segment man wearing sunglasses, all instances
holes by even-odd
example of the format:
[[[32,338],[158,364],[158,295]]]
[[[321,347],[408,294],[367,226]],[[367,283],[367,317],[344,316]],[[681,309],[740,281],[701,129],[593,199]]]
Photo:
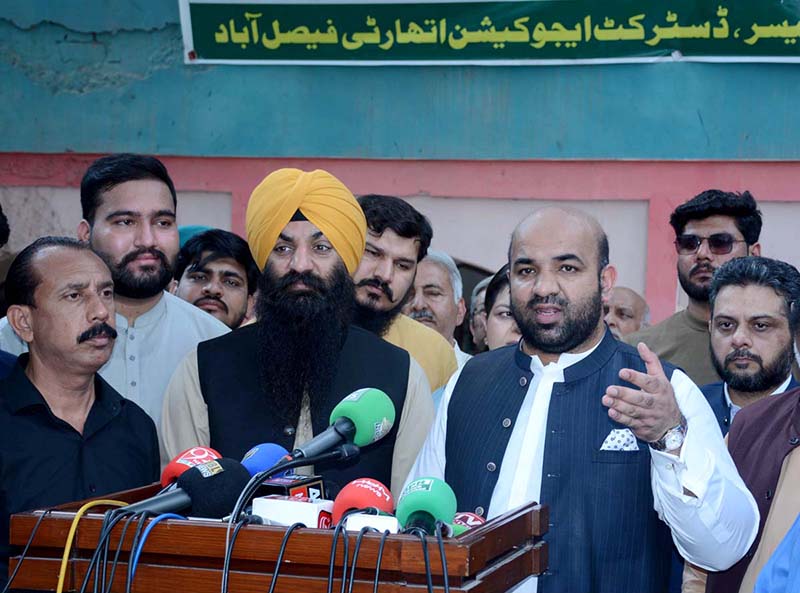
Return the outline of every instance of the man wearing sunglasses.
[[[660,323],[630,335],[624,340],[633,345],[643,341],[661,358],[683,369],[697,385],[703,385],[720,380],[712,361],[709,348],[709,331],[708,324],[710,317],[709,294],[714,271],[729,260],[749,255],[760,255],[759,237],[762,225],[762,217],[755,200],[749,192],[735,193],[711,189],[703,192],[675,209],[670,218],[670,223],[677,235],[674,244],[678,255],[677,268],[679,282],[689,299],[688,306]]]

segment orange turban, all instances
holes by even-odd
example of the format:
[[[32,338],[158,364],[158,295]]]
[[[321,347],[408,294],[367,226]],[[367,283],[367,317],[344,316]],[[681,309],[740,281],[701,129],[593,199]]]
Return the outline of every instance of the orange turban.
[[[298,169],[284,168],[275,171],[266,177],[252,192],[246,211],[246,236],[253,256],[260,269],[263,269],[279,235],[298,210],[325,235],[343,261],[350,275],[354,273],[364,252],[367,226],[363,211],[353,195],[341,181],[323,169],[305,172]]]

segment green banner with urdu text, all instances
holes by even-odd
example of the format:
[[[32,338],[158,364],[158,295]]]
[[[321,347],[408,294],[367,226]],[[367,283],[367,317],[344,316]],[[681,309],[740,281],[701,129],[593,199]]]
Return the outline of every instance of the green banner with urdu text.
[[[800,0],[693,1],[597,0],[547,0],[488,2],[369,3],[309,2],[273,3],[238,1],[179,0],[186,62],[199,63],[417,64],[547,64],[676,60],[719,61],[800,61]]]

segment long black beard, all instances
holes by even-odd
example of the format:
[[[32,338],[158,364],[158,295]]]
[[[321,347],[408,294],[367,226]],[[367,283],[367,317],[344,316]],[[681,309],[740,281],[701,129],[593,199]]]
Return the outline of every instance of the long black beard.
[[[366,330],[378,336],[383,336],[400,313],[407,299],[403,299],[399,304],[387,311],[378,310],[366,305],[362,304],[356,300],[354,308],[353,323]]]
[[[308,394],[313,408],[313,402],[325,397],[330,391],[336,373],[340,352],[346,338],[355,298],[353,282],[341,263],[327,280],[310,273],[289,273],[282,277],[274,277],[268,265],[259,279],[259,296],[256,304],[259,337],[258,360],[262,390],[290,426],[296,426],[299,416],[304,393]],[[312,290],[300,293],[288,290],[290,286],[299,280]]]

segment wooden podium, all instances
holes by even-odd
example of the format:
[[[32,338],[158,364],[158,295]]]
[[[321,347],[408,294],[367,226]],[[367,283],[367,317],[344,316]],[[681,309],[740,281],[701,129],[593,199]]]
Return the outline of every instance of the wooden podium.
[[[531,503],[506,513],[455,538],[445,540],[449,587],[453,592],[498,593],[505,591],[529,575],[543,573],[547,566],[547,547],[541,537],[548,529],[548,507]],[[220,589],[226,534],[226,522],[166,520],[158,524],[149,536],[138,564],[132,590],[137,593],[218,593]],[[280,569],[276,593],[326,593],[333,530],[299,529],[291,534]],[[59,506],[44,518],[13,585],[15,589],[54,591],[69,528],[81,502]],[[285,528],[250,525],[242,528],[235,543],[229,579],[229,593],[265,593],[269,588]],[[386,538],[379,577],[379,591],[389,593],[428,591],[421,539],[408,535],[393,535]],[[72,548],[64,591],[75,591],[80,588],[101,530],[102,514],[90,513],[81,518]],[[368,534],[363,537],[352,588],[353,593],[372,593],[380,535]],[[9,572],[13,571],[41,511],[14,514],[11,518],[10,542],[12,549]],[[113,586],[115,593],[124,591],[128,556],[135,531],[131,528],[127,532]],[[427,543],[435,591],[443,591],[442,567],[436,539],[429,537]],[[158,484],[105,497],[130,502],[153,496],[159,489]],[[344,542],[340,539],[337,551],[334,591],[340,591]],[[123,527],[117,524],[111,536],[111,551],[115,550]],[[356,534],[349,533],[349,575]]]

